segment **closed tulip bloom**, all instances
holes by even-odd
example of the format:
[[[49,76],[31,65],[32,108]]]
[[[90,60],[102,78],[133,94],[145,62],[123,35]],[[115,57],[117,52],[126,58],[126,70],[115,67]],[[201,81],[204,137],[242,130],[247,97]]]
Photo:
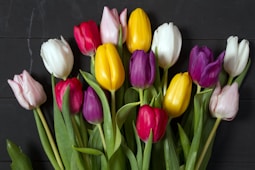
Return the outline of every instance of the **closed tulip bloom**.
[[[137,8],[133,11],[132,11],[128,21],[128,31],[126,43],[127,46],[129,51],[132,53],[136,50],[143,50],[146,52],[150,49],[152,36],[151,28],[151,24],[149,18],[143,9],[139,8]]]
[[[226,85],[222,90],[220,84],[218,83],[212,95],[210,100],[209,107],[211,114],[213,117],[220,118],[227,121],[230,121],[234,119],[238,111],[239,105],[239,98],[238,85],[235,81],[232,85]]]
[[[120,88],[124,82],[125,76],[124,66],[123,65],[120,57],[116,48],[113,44],[109,43],[107,43],[99,46],[96,52],[95,59],[95,75],[96,79],[101,86],[105,89],[109,90],[110,91],[114,91]]]
[[[164,110],[159,108],[154,108],[148,105],[144,105],[139,108],[137,119],[136,122],[136,128],[139,138],[145,142],[148,141],[150,133],[151,129],[152,130],[153,136],[153,142],[157,142],[162,138],[165,133],[166,128],[168,121],[168,116]]]
[[[238,37],[236,36],[231,36],[227,39],[226,54],[225,52],[224,63],[224,68],[227,73],[232,77],[234,77],[238,75],[243,71],[247,64],[249,55],[249,43],[248,41],[244,39],[238,44]]]
[[[180,116],[184,113],[187,108],[189,104],[191,95],[192,87],[192,80],[187,71],[184,73],[179,73],[174,76],[171,81],[165,95],[163,99],[163,109],[166,110],[166,111],[170,117],[174,118]]]
[[[103,12],[101,21],[100,26],[100,31],[102,42],[103,43],[112,43],[116,45],[118,44],[119,37],[120,33],[120,26],[122,29],[122,40],[123,44],[126,40],[127,32],[127,11],[126,7],[120,14],[120,16],[119,17],[118,12],[116,8],[111,9],[111,10],[106,6],[105,5]]]
[[[167,69],[174,65],[178,59],[181,49],[182,43],[182,39],[181,34],[177,26],[176,26],[171,22],[169,23],[165,23],[159,26],[154,32],[152,43],[152,47],[151,47],[154,53],[156,53],[156,49],[157,49],[157,53],[159,65],[161,67],[164,69]]]
[[[59,109],[62,111],[63,99],[65,93],[68,86],[69,86],[70,89],[69,94],[69,101],[70,109],[71,113],[77,113],[80,111],[83,101],[83,96],[82,85],[80,81],[76,78],[67,78],[69,79],[59,81],[56,85],[55,88],[55,95],[57,104]]]
[[[196,46],[194,47],[193,47],[190,53],[189,63],[189,67],[188,70],[191,77],[194,82],[204,88],[209,87],[213,85],[215,85],[218,80],[219,74],[221,70],[225,52],[222,52],[216,60],[214,60],[214,57],[212,52],[211,49],[205,46],[202,47]]]
[[[74,59],[72,51],[69,45],[61,35],[61,39],[50,39],[46,42],[43,43],[41,47],[41,55],[44,64],[49,73],[54,75],[55,77],[63,79],[66,79],[69,75],[73,67]]]
[[[83,22],[78,26],[74,26],[74,37],[78,46],[80,50],[83,55],[93,56],[94,55],[97,48],[101,43],[101,40],[99,30],[97,25],[93,20],[89,20],[91,21]]]
[[[132,86],[139,88],[146,88],[152,85],[155,79],[156,71],[156,62],[154,54],[151,50],[149,54],[146,53],[142,50],[136,50],[132,55],[130,59],[129,68],[130,82]]]
[[[98,96],[95,91],[94,91],[92,87],[89,86],[85,92],[84,93],[84,97],[83,108],[82,110],[84,118],[90,123],[92,124],[96,124],[101,123],[103,119],[103,115],[102,106],[101,102]]]
[[[22,107],[28,110],[31,110],[43,104],[47,99],[47,97],[43,88],[41,84],[32,78],[32,76],[25,70],[19,75],[15,75],[13,79],[13,80],[8,79],[8,83],[12,89],[17,100]]]

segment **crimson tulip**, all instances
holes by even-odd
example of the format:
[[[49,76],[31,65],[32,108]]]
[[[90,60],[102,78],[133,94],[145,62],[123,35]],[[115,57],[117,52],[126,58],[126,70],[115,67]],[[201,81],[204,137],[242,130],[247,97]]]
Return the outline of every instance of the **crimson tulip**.
[[[70,109],[71,113],[78,113],[80,110],[83,102],[83,98],[82,83],[76,78],[67,78],[69,79],[59,81],[56,85],[55,87],[55,91],[56,101],[59,108],[62,112],[63,99],[65,92],[68,86],[69,86],[70,90],[69,95],[69,99]]]
[[[134,51],[130,59],[129,68],[130,82],[132,85],[133,86],[139,88],[144,88],[148,87],[153,84],[154,80],[155,80],[156,70],[156,62],[154,53],[151,50],[149,54],[146,53],[142,50],[137,50],[135,51]]]
[[[154,108],[148,105],[144,105],[139,108],[139,110],[138,115],[136,123],[136,129],[139,137],[145,142],[149,139],[150,132],[152,129],[153,137],[153,142],[157,142],[162,138],[165,133],[166,128],[168,121],[168,116],[166,112],[162,109],[158,108]]]
[[[44,103],[47,99],[47,97],[43,88],[41,84],[32,78],[32,76],[25,70],[19,75],[15,75],[13,80],[8,79],[8,83],[12,89],[17,100],[22,107],[28,110],[31,110],[39,106]]]
[[[98,96],[92,87],[89,86],[85,92],[84,91],[84,95],[83,110],[82,108],[84,118],[90,123],[92,124],[96,124],[101,123],[103,118],[103,114],[102,105],[100,100]]]
[[[97,48],[101,43],[101,40],[99,30],[97,24],[93,20],[89,20],[91,21],[83,22],[78,26],[74,26],[74,37],[78,46],[80,50],[83,55],[93,56],[94,55]]]
[[[218,77],[221,70],[225,52],[222,52],[216,60],[214,60],[213,53],[211,49],[205,46],[199,47],[200,46],[196,46],[194,47],[193,47],[190,53],[190,55],[189,66],[188,71],[191,77],[194,82],[202,87],[209,87],[213,85],[218,81]]]

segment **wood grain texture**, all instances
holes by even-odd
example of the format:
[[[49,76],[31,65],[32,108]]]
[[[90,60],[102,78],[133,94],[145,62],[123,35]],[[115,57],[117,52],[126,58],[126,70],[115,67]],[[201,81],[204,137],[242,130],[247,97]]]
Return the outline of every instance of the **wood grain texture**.
[[[171,70],[169,76],[187,69],[188,57],[191,48],[195,45],[206,45],[214,51],[215,56],[219,55],[221,51],[225,50],[227,36],[236,35],[243,39],[244,37],[250,41],[250,55],[252,59],[251,67],[240,91],[240,106],[238,116],[231,122],[223,122],[220,126],[216,138],[211,160],[207,170],[255,170],[255,90],[254,86],[255,82],[254,54],[255,34],[255,24],[254,20],[255,16],[255,1],[251,0],[191,0],[187,1],[183,0],[95,0],[7,0],[8,1],[0,0],[0,110],[1,114],[0,123],[0,170],[9,169],[10,159],[6,151],[5,143],[7,138],[12,140],[20,145],[25,153],[27,153],[32,159],[35,169],[41,170],[52,169],[41,147],[32,112],[22,109],[17,102],[10,88],[7,83],[7,79],[12,78],[14,74],[19,74],[24,69],[28,70],[33,76],[36,79],[43,84],[48,95],[51,95],[50,79],[50,75],[45,69],[40,56],[40,48],[42,43],[50,38],[59,38],[61,35],[65,37],[72,47],[75,57],[75,67],[71,75],[76,75],[79,69],[88,70],[89,64],[89,58],[81,55],[77,48],[73,38],[73,26],[85,21],[92,19],[99,23],[101,18],[103,7],[106,5],[112,8],[116,8],[120,11],[127,6],[129,12],[138,7],[143,8],[148,14],[151,20],[153,30],[159,25],[165,22],[174,22],[179,28],[182,34],[183,44],[180,58],[176,64]],[[49,111],[46,116],[50,120],[52,115]],[[45,104],[44,109],[52,103],[49,101]]]

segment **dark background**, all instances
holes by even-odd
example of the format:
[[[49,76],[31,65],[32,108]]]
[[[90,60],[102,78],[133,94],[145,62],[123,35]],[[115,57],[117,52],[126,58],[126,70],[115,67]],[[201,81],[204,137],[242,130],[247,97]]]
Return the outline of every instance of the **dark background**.
[[[211,160],[208,167],[209,170],[251,170],[255,169],[255,113],[255,92],[254,87],[255,79],[254,58],[253,60],[255,33],[255,1],[251,0],[175,0],[94,0],[92,1],[86,0],[0,0],[0,113],[0,170],[10,169],[10,159],[6,150],[6,138],[10,139],[22,147],[23,151],[31,157],[35,169],[47,170],[51,168],[41,147],[32,111],[28,111],[20,107],[7,83],[7,79],[12,78],[14,74],[20,74],[24,68],[29,71],[33,77],[43,84],[49,96],[50,94],[50,76],[43,64],[40,54],[40,48],[42,43],[50,38],[59,38],[61,34],[70,44],[74,52],[75,58],[75,67],[71,75],[77,75],[79,67],[88,71],[89,58],[81,55],[73,39],[73,26],[87,20],[92,19],[99,23],[101,19],[103,8],[106,5],[112,8],[117,8],[119,12],[127,6],[129,15],[134,8],[141,7],[146,11],[151,21],[153,30],[162,23],[167,22],[174,22],[179,28],[182,34],[183,42],[181,54],[179,60],[171,70],[170,76],[178,72],[187,70],[188,57],[190,49],[195,45],[206,45],[212,49],[217,57],[226,47],[226,39],[231,35],[236,35],[241,39],[248,39],[250,43],[250,55],[252,59],[252,64],[247,76],[240,90],[240,103],[239,112],[236,118],[231,122],[222,122],[218,130]],[[49,101],[43,106],[43,110],[52,103]],[[51,113],[45,112],[47,118],[50,118]]]

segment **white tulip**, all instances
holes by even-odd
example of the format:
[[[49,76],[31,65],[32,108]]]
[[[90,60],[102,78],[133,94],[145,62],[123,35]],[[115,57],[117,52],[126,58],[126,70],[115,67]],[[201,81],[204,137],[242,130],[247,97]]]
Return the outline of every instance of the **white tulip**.
[[[238,75],[243,71],[247,64],[249,55],[249,41],[248,41],[244,39],[238,44],[238,37],[236,36],[231,36],[227,39],[227,43],[226,50],[224,60],[224,68],[227,73],[232,77],[234,77]]]
[[[165,23],[159,26],[154,32],[152,44],[152,51],[158,56],[159,66],[163,68],[163,69],[167,69],[174,65],[176,62],[178,60],[182,44],[182,39],[181,34],[177,26],[175,26],[172,22],[168,23]]]
[[[50,39],[46,42],[43,43],[41,47],[41,56],[43,60],[43,62],[48,72],[58,78],[65,79],[67,78],[72,70],[74,62],[74,59],[72,51],[69,45],[65,39],[61,36],[61,39]]]

